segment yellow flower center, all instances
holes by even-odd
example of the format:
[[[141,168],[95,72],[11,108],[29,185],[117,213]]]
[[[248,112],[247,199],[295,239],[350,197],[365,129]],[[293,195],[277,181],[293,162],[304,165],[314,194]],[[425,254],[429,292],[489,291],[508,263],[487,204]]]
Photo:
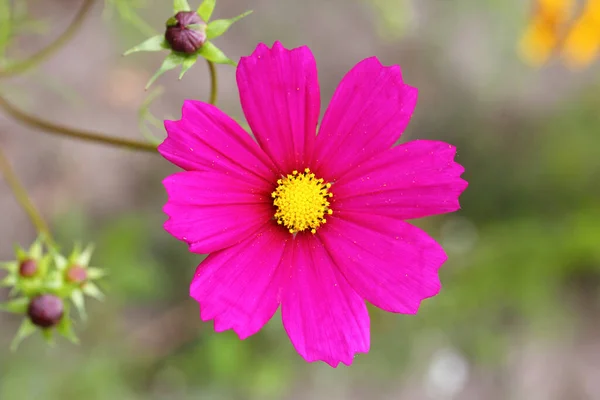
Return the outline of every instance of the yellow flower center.
[[[291,234],[308,230],[314,234],[319,227],[326,222],[325,215],[330,215],[334,212],[329,208],[330,204],[329,200],[333,195],[329,190],[331,186],[330,182],[325,184],[323,179],[316,179],[315,174],[311,173],[310,169],[306,168],[303,172],[294,171],[290,174],[277,181],[278,186],[272,194],[274,200],[273,203],[276,208],[275,217],[278,223],[286,227]]]

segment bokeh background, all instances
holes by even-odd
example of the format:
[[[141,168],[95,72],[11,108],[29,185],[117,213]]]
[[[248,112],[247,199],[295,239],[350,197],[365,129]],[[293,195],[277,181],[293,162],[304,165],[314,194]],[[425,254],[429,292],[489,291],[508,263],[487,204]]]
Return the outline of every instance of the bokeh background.
[[[255,12],[215,42],[233,59],[250,54],[258,42],[282,41],[287,47],[309,44],[318,62],[324,107],[344,73],[362,59],[376,54],[385,64],[401,64],[406,82],[420,88],[419,105],[402,141],[420,138],[448,141],[458,146],[458,161],[467,168],[463,178],[469,181],[460,212],[417,222],[444,245],[450,258],[441,271],[443,289],[439,296],[424,302],[418,316],[401,316],[372,309],[372,351],[356,357],[352,367],[305,363],[290,344],[277,315],[260,333],[242,342],[231,332],[215,334],[210,323],[200,323],[196,305],[187,298],[189,280],[202,256],[188,254],[187,247],[162,231],[164,195],[161,179],[176,170],[160,157],[51,136],[20,125],[0,110],[0,144],[59,239],[67,248],[75,241],[97,243],[93,264],[105,267],[111,274],[101,284],[107,295],[105,303],[89,302],[90,322],[76,326],[82,342],[78,347],[64,341],[49,349],[40,337],[29,338],[14,354],[7,350],[21,319],[0,313],[0,400],[279,399],[583,400],[600,398],[600,73],[597,63],[582,71],[570,71],[556,58],[540,69],[531,69],[520,60],[515,47],[531,16],[532,4],[524,0],[218,0],[215,17],[228,18],[251,8]],[[133,138],[153,134],[160,139],[165,133],[138,117],[148,93],[142,88],[163,59],[155,53],[121,57],[122,52],[162,27],[173,7],[167,0],[97,2],[79,34],[54,57],[32,72],[0,82],[1,93],[27,111],[63,124]],[[72,0],[16,1],[27,5],[29,17],[19,24],[20,36],[8,51],[12,57],[24,56],[48,43],[68,25],[80,1]],[[206,65],[200,62],[179,82],[174,71],[161,77],[155,86],[165,90],[150,106],[157,119],[178,118],[183,99],[207,99],[209,87]],[[13,243],[28,246],[37,235],[4,182],[0,180],[0,259],[11,260]],[[242,120],[232,66],[219,66],[220,107]]]

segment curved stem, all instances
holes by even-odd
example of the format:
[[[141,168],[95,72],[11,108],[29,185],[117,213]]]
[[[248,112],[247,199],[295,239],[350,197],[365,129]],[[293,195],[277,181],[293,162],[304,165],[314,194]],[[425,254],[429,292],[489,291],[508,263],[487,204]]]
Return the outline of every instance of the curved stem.
[[[39,64],[51,56],[70,40],[82,25],[83,22],[86,16],[92,8],[94,0],[84,0],[72,22],[64,32],[50,44],[25,60],[17,61],[0,70],[0,78],[16,75],[25,72]]]
[[[217,73],[216,68],[214,63],[208,60],[207,61],[210,73],[211,87],[209,102],[210,104],[215,105],[217,101],[218,84],[217,79]]]
[[[26,212],[39,234],[44,236],[51,245],[53,242],[49,227],[32,202],[25,189],[14,172],[7,158],[0,149],[0,171],[4,176],[7,183],[13,192],[17,201]]]
[[[69,137],[77,139],[89,141],[126,148],[133,150],[138,150],[156,153],[157,147],[151,143],[127,139],[111,136],[107,136],[93,132],[76,129],[61,125],[42,119],[30,114],[28,114],[6,101],[7,100],[0,95],[0,108],[4,109],[11,117],[25,125],[50,133]]]

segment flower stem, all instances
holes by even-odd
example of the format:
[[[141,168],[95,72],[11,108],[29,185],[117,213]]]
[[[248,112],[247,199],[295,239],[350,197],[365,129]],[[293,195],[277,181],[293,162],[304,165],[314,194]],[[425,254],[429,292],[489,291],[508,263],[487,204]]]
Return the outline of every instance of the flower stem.
[[[151,143],[127,139],[111,136],[107,136],[93,132],[76,129],[51,122],[26,113],[8,102],[0,95],[0,107],[9,115],[16,120],[28,126],[53,134],[65,136],[77,139],[89,141],[126,148],[133,150],[138,150],[156,153],[157,147]]]
[[[5,178],[6,182],[13,192],[17,201],[26,212],[39,234],[44,236],[45,240],[50,244],[54,243],[49,228],[47,224],[32,202],[25,189],[14,172],[7,158],[0,148],[0,171]]]
[[[211,86],[209,101],[210,104],[215,105],[217,101],[218,84],[217,79],[217,73],[216,68],[214,63],[208,60],[207,61],[208,65],[210,74]]]
[[[91,9],[95,0],[84,0],[72,22],[65,31],[50,44],[25,60],[17,61],[7,65],[4,69],[0,69],[0,78],[12,76],[23,73],[41,63],[50,57],[64,45],[69,42],[82,25],[85,18]]]

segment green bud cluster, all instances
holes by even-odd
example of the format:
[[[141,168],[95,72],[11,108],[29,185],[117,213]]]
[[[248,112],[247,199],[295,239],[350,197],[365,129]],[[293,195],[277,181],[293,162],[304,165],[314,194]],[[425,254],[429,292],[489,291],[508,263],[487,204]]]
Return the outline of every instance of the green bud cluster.
[[[106,275],[102,269],[88,266],[94,249],[90,245],[84,249],[76,245],[70,255],[65,257],[53,246],[44,245],[45,241],[40,236],[27,251],[19,246],[15,247],[15,260],[0,263],[0,270],[5,270],[5,275],[0,281],[0,287],[10,287],[8,302],[0,303],[0,310],[25,315],[24,319],[11,346],[14,351],[20,342],[38,330],[52,344],[54,331],[77,344],[78,340],[72,328],[73,321],[70,314],[71,306],[76,308],[82,321],[86,319],[85,306],[85,297],[89,296],[101,300],[104,296],[94,281]]]
[[[224,64],[237,65],[234,61],[227,57],[218,47],[213,44],[212,40],[224,34],[234,23],[248,15],[253,11],[249,11],[233,18],[210,21],[217,0],[204,0],[196,11],[192,11],[187,0],[174,0],[174,15],[166,21],[165,33],[151,37],[140,44],[127,51],[124,55],[143,51],[150,52],[166,50],[170,51],[160,67],[147,84],[146,89],[162,74],[181,65],[179,79],[197,62],[200,57],[217,64]]]

